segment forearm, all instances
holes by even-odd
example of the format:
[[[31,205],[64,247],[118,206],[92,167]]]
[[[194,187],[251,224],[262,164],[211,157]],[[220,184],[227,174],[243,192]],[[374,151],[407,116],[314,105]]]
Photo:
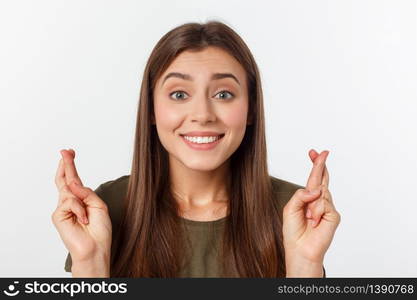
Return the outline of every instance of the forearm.
[[[110,276],[110,260],[108,255],[101,255],[89,261],[73,261],[71,272],[73,277],[82,277],[86,278],[90,277],[109,278]]]

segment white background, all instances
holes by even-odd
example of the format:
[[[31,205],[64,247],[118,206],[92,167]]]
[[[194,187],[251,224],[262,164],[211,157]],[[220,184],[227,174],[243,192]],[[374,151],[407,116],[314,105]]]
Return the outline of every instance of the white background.
[[[417,178],[417,54],[416,1],[289,1],[86,1],[0,1],[0,227],[0,277],[66,277],[72,275],[63,271],[67,251],[50,219],[58,201],[54,178],[62,148],[74,148],[77,152],[76,162],[83,182],[94,189],[101,183],[130,173],[136,112],[141,77],[145,64],[154,45],[167,31],[186,22],[202,22],[213,19],[226,23],[239,33],[249,46],[260,68],[264,90],[270,174],[305,186],[312,164],[307,153],[310,148],[330,151],[327,163],[330,175],[330,190],[342,220],[325,258],[328,277],[391,277],[417,276],[417,192],[415,183]]]

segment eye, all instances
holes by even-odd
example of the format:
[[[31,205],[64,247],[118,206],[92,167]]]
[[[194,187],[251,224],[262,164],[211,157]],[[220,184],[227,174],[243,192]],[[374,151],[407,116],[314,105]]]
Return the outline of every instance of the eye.
[[[234,97],[233,93],[232,93],[228,91],[225,90],[221,91],[215,95],[221,95],[220,99],[229,99],[233,97]],[[227,94],[231,95],[229,96],[231,97],[227,97]]]
[[[183,95],[187,94],[183,91],[175,91],[171,93],[168,95],[172,98],[172,95],[180,95],[179,97],[173,98],[175,100],[179,100],[186,99]]]

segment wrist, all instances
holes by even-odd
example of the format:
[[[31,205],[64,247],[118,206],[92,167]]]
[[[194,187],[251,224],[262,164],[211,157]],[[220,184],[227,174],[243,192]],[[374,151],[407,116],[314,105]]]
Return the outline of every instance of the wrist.
[[[71,270],[73,277],[95,277],[106,278],[110,277],[110,255],[104,254],[99,254],[101,255],[96,255],[92,258],[87,260],[79,261],[73,261]]]
[[[300,258],[286,258],[286,277],[296,277],[321,278],[324,276],[323,267],[323,261],[311,261],[306,259]]]

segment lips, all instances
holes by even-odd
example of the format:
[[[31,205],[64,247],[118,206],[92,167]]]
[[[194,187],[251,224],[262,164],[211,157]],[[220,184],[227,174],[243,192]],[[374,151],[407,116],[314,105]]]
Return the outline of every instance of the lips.
[[[188,136],[182,136],[182,138],[194,143],[200,144],[205,143],[211,143],[217,141],[215,140],[219,140],[225,135],[221,135],[217,136],[203,136],[195,137],[197,136],[192,137]]]
[[[220,137],[215,140],[215,141],[207,143],[197,143],[187,140],[184,135],[180,135],[182,140],[192,149],[197,150],[210,150],[215,148],[222,140],[222,138],[226,135],[224,134],[220,134],[216,135],[212,133],[210,134],[212,135],[199,135],[199,137],[213,136],[217,136]],[[192,136],[194,135],[189,135]]]
[[[212,135],[184,135],[180,134],[181,137],[186,137],[184,136],[191,137],[218,137],[218,139],[220,139],[224,137],[225,135],[226,134]]]
[[[224,136],[224,133],[219,132],[205,131],[193,131],[191,132],[184,133],[179,135],[183,136],[187,136],[192,137],[199,136],[203,137],[208,136]]]

